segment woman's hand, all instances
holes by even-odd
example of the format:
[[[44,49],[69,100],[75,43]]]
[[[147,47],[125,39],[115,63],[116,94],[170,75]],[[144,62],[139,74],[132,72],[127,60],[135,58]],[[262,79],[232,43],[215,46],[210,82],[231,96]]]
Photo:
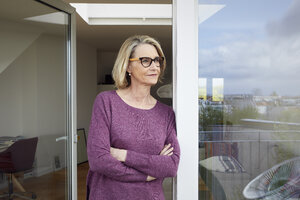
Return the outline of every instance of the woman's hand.
[[[111,147],[110,149],[110,153],[112,156],[113,157],[122,162],[125,162],[127,153],[127,150],[115,148]],[[147,182],[149,182],[154,180],[157,178],[148,175],[147,178]]]
[[[160,155],[164,155],[171,156],[173,153],[173,149],[175,148],[171,147],[171,144],[167,144],[169,145],[165,145],[161,152],[160,151]]]
[[[147,178],[147,182],[155,180],[156,178],[148,175]]]
[[[127,154],[127,150],[123,149],[120,149],[111,147],[110,149],[110,153],[112,156],[113,157],[122,162],[125,162]],[[171,147],[171,144],[168,144],[167,146],[166,144],[160,153],[160,155],[164,155],[171,156],[173,153],[173,147]],[[147,182],[151,181],[156,180],[156,178],[149,175],[147,177]]]
[[[173,153],[173,147],[171,147],[171,144],[168,144],[167,146],[166,144],[160,153],[160,155],[164,155],[171,156]],[[157,178],[148,175],[147,177],[147,181],[152,181],[156,179]]]
[[[110,153],[112,156],[113,157],[122,162],[125,162],[127,154],[127,150],[123,149],[120,149],[111,147],[110,149]]]

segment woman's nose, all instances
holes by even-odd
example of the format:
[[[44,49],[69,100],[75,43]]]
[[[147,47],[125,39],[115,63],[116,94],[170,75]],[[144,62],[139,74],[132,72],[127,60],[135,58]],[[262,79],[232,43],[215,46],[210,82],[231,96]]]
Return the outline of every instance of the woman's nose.
[[[154,71],[158,68],[157,67],[153,61],[149,67],[149,70]]]
[[[154,69],[158,67],[160,66],[156,66],[158,65],[154,63],[156,62],[152,61],[149,67],[149,68],[153,68]]]

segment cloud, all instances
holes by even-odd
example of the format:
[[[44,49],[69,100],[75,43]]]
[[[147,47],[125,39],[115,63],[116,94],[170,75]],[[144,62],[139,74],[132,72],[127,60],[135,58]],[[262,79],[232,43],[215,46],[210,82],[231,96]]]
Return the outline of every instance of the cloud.
[[[300,1],[298,0],[294,0],[290,6],[287,12],[281,19],[272,21],[272,22],[267,23],[266,27],[267,31],[270,36],[282,37],[286,37],[297,36],[300,34],[300,11],[299,13],[300,7]]]
[[[200,74],[205,74],[210,77],[216,76],[216,73],[227,78],[235,79],[246,78],[252,78],[257,77],[257,71],[263,72],[269,70],[270,66],[269,50],[269,46],[262,42],[258,41],[240,41],[228,43],[211,49],[199,49],[199,56]]]
[[[299,88],[300,82],[299,76],[300,72],[300,14],[300,1],[294,1],[284,16],[276,21],[266,23],[265,29],[266,33],[264,37],[250,36],[240,37],[233,41],[235,32],[230,38],[230,32],[225,35],[219,40],[224,41],[213,47],[199,49],[199,77],[214,78],[224,78],[225,84],[225,92],[230,93],[251,93],[254,88],[260,88],[265,96],[274,91],[281,95],[296,95],[300,96],[300,92]]]

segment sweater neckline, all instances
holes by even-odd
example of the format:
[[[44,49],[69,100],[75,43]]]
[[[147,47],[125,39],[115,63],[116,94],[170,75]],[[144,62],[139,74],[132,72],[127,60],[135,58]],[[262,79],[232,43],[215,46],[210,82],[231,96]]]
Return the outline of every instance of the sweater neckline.
[[[154,106],[152,108],[148,109],[144,109],[135,107],[128,104],[117,94],[116,90],[113,91],[114,93],[121,102],[123,104],[127,107],[134,110],[143,111],[150,111],[155,109],[158,105],[158,100],[156,100],[156,102]]]

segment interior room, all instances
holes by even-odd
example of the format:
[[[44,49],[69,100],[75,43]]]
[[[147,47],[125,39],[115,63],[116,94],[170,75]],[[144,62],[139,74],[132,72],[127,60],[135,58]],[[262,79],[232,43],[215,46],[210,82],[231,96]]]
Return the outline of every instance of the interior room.
[[[38,199],[63,199],[66,194],[66,183],[67,179],[66,168],[66,122],[67,114],[66,97],[66,79],[64,65],[67,61],[64,56],[65,48],[67,20],[65,14],[51,8],[47,8],[33,1],[27,0],[25,1],[7,1],[1,2],[0,11],[0,23],[3,28],[0,32],[0,51],[4,53],[0,57],[0,92],[5,95],[0,95],[0,117],[1,137],[11,137],[7,140],[36,137],[38,138],[33,164],[33,169],[17,173],[13,178],[14,191],[29,191],[34,192]],[[78,199],[85,199],[85,184],[88,165],[86,156],[85,141],[88,136],[91,113],[93,102],[97,94],[102,91],[115,89],[111,77],[111,71],[119,49],[124,40],[130,36],[138,34],[144,34],[154,37],[160,42],[167,61],[167,66],[163,82],[153,87],[151,92],[154,97],[165,104],[172,105],[172,24],[171,26],[172,16],[147,24],[147,18],[140,18],[131,23],[121,18],[110,22],[107,18],[102,19],[105,23],[98,25],[89,25],[80,15],[76,13],[76,33],[77,113],[77,128],[81,131],[78,140]],[[143,1],[131,0],[121,1],[91,0],[87,1],[79,0],[65,0],[66,3],[72,3],[123,4],[135,6],[139,4],[165,4],[172,8],[172,0],[162,0]],[[164,186],[166,199],[172,199],[172,179],[166,179]],[[0,180],[0,189],[3,193],[8,190],[8,175],[1,173]],[[34,17],[46,14],[60,13],[53,18],[55,22],[40,21]]]
[[[172,25],[162,25],[158,24],[154,25],[144,25],[141,19],[132,25],[121,24],[122,19],[114,25],[89,25],[78,13],[76,18],[77,24],[77,95],[77,117],[78,119],[77,124],[78,128],[84,128],[88,135],[89,122],[91,114],[92,104],[96,95],[102,91],[115,89],[111,79],[111,73],[118,51],[122,44],[129,36],[146,34],[155,38],[160,42],[165,54],[167,62],[167,66],[163,82],[158,84],[152,88],[152,95],[161,102],[171,105],[172,103],[172,46]],[[106,1],[101,0],[97,1],[88,1],[88,3],[98,3],[129,4],[139,4],[143,3],[152,4],[171,4],[171,0],[161,1]],[[171,199],[172,197],[172,179],[166,179],[164,185],[166,198]],[[65,0],[69,3],[87,3],[87,1],[79,1]],[[83,168],[86,169],[87,162],[79,165],[79,169]],[[81,181],[78,178],[78,188],[82,188],[79,185]],[[161,93],[157,92],[160,87]]]

